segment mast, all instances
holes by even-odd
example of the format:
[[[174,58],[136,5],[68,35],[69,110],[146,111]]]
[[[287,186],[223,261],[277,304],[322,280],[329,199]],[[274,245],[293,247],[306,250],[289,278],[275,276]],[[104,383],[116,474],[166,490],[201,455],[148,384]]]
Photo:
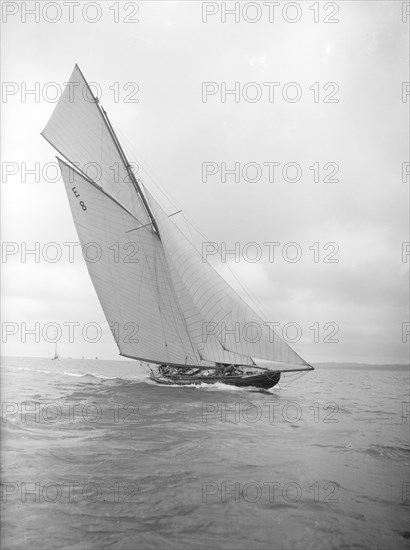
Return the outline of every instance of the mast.
[[[118,138],[105,110],[100,103],[99,99],[95,97],[87,81],[78,65],[76,65],[87,86],[88,90],[98,109],[111,136],[120,155],[131,181],[145,208],[152,225],[159,239],[160,237],[159,230],[150,208],[144,195],[141,187],[136,177],[121,145]]]

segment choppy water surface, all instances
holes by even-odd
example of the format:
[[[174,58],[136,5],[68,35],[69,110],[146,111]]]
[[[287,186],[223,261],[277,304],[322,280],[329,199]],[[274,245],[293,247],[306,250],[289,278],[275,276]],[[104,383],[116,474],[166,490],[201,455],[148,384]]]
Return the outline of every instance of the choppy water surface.
[[[288,384],[289,379],[267,392],[231,388],[222,385],[202,387],[162,387],[148,381],[147,371],[136,362],[4,358],[2,368],[3,430],[2,449],[3,459],[2,540],[4,549],[266,549],[403,549],[409,546],[409,436],[410,414],[407,369],[322,367]]]

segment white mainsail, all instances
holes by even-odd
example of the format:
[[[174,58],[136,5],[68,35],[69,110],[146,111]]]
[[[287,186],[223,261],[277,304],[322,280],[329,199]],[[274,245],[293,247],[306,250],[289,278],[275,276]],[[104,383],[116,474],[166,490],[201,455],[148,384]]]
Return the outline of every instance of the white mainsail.
[[[58,159],[81,245],[87,250],[92,249],[91,258],[86,254],[87,268],[106,317],[122,355],[155,363],[210,366],[220,363],[252,365],[259,359],[299,367],[308,365],[226,282],[203,258],[170,218],[152,194],[135,179],[129,168],[128,162],[104,111],[94,97],[77,65],[67,87],[42,134],[70,163]],[[98,172],[86,171],[91,162],[99,165]],[[118,172],[111,170],[114,164]]]

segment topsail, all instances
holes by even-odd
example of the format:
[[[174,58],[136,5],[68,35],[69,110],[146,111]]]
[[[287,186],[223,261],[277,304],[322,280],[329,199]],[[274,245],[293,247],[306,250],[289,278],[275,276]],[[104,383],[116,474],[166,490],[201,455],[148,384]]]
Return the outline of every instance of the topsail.
[[[100,107],[89,86],[77,65],[76,65],[60,99],[53,113],[42,134],[69,162],[101,186],[101,188],[122,204],[127,206],[128,210],[143,224],[149,223],[150,220],[142,201],[136,192],[129,175],[129,169],[126,165]]]
[[[250,307],[202,257],[147,188],[137,181],[105,112],[91,90],[77,65],[64,92],[42,135],[66,158],[59,162],[73,217],[81,244],[88,249],[94,247],[94,257],[87,258],[87,267],[106,317],[122,355],[155,363],[174,365],[214,366],[220,364],[255,365],[261,359],[284,365],[309,368],[308,364]]]

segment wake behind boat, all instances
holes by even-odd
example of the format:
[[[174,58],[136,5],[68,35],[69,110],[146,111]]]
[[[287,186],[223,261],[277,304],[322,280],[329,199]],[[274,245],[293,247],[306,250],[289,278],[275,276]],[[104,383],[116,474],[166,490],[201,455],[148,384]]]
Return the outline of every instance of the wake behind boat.
[[[169,213],[150,189],[136,177],[105,111],[77,65],[53,113],[42,134],[66,160],[58,159],[74,221],[82,248],[92,244],[99,256],[85,263],[121,355],[157,365],[150,378],[161,384],[223,383],[230,385],[269,388],[277,385],[283,372],[300,372],[314,369],[282,339],[273,329],[219,274],[195,247],[175,221],[174,212]],[[267,367],[260,364],[264,361],[270,362]]]

